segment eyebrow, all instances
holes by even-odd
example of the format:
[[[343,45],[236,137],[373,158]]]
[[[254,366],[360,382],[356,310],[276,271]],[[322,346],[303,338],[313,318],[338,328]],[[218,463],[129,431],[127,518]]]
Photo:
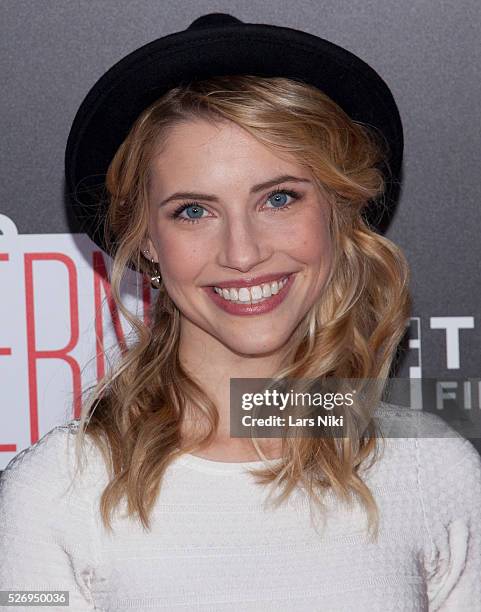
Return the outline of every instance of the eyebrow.
[[[273,186],[279,183],[290,182],[304,182],[311,183],[310,179],[296,177],[289,175],[281,175],[265,182],[253,186],[250,190],[251,194],[259,192],[266,188]],[[177,192],[160,202],[159,207],[164,206],[171,201],[181,199],[201,199],[207,201],[218,202],[219,198],[214,195],[191,192]]]

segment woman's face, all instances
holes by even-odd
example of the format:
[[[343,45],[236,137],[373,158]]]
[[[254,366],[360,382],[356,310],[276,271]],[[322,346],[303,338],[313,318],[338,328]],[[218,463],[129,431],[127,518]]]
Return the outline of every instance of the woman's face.
[[[183,333],[208,334],[233,351],[245,355],[260,355],[282,348],[306,313],[317,299],[329,274],[332,252],[329,234],[327,202],[316,188],[310,173],[296,162],[281,158],[233,122],[209,123],[201,119],[178,125],[170,131],[166,148],[153,159],[150,190],[149,251],[159,266],[165,288],[182,314]],[[270,195],[274,189],[280,189],[282,193]]]

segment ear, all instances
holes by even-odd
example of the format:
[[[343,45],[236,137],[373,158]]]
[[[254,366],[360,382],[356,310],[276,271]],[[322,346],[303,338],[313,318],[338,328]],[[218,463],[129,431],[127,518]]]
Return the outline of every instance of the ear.
[[[147,237],[142,243],[142,255],[150,262],[153,257],[154,262],[158,264],[158,255],[156,250],[151,239]]]

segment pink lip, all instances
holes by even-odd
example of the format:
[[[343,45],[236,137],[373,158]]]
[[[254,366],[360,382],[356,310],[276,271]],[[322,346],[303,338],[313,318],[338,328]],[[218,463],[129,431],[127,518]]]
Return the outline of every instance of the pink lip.
[[[293,273],[289,272],[279,272],[281,273],[270,274],[266,274],[261,276],[244,279],[234,279],[226,281],[220,282],[216,282],[212,285],[221,288],[229,288],[236,287],[234,288],[249,287],[278,280]]]
[[[293,282],[295,274],[293,272],[288,278],[287,282],[279,292],[271,297],[261,302],[254,304],[235,304],[221,297],[215,292],[213,287],[204,287],[203,289],[214,303],[227,313],[235,315],[255,315],[268,313],[276,308],[283,302],[287,295]],[[227,287],[238,286],[252,286],[250,285],[231,285]],[[218,287],[222,287],[222,285],[215,285]],[[273,277],[276,279],[280,277]]]

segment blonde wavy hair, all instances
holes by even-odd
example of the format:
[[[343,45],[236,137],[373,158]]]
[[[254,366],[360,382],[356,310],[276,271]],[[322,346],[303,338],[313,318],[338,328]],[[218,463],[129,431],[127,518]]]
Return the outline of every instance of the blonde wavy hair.
[[[395,244],[371,229],[361,213],[370,203],[382,201],[386,182],[379,166],[388,159],[389,150],[384,139],[369,126],[352,120],[336,103],[318,89],[296,80],[245,75],[216,77],[173,88],[143,111],[111,161],[106,178],[108,206],[104,232],[113,256],[110,284],[112,296],[123,315],[135,331],[135,340],[97,384],[88,389],[89,397],[83,406],[76,441],[76,454],[79,468],[85,435],[101,452],[110,478],[99,500],[103,525],[112,532],[112,513],[124,498],[128,516],[136,515],[144,527],[150,529],[150,514],[157,498],[166,468],[178,454],[195,451],[213,440],[219,419],[216,405],[179,362],[180,313],[161,284],[147,323],[132,314],[121,301],[120,285],[127,266],[151,276],[151,265],[142,254],[148,236],[150,159],[167,140],[171,126],[200,118],[209,121],[233,121],[278,154],[293,157],[311,172],[319,189],[328,196],[330,207],[330,229],[334,247],[332,271],[317,303],[309,310],[292,335],[282,368],[273,375],[276,380],[340,378],[376,380],[368,399],[372,407],[380,401],[410,315],[409,268],[403,252]],[[369,530],[378,537],[379,514],[375,499],[360,473],[361,466],[371,467],[379,456],[381,436],[374,421],[361,428],[354,414],[348,415],[349,437],[287,437],[282,440],[283,458],[279,464],[253,471],[258,481],[277,491],[276,506],[286,500],[297,485],[304,487],[310,501],[322,511],[325,490],[329,489],[349,505],[357,498],[367,511]],[[187,405],[194,407],[194,418],[203,425],[190,445],[183,448],[180,432]],[[261,446],[253,442],[259,457],[266,458]]]

